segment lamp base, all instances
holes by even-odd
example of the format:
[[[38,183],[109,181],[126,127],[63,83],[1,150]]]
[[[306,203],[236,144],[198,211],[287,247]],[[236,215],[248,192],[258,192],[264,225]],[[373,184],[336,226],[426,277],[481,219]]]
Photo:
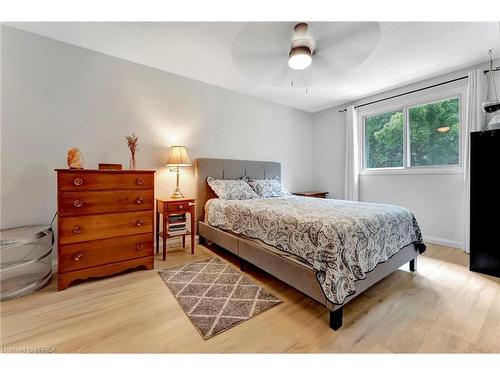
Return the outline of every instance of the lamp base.
[[[171,197],[173,199],[179,199],[184,198],[184,196],[181,192],[179,188],[180,187],[177,187]]]

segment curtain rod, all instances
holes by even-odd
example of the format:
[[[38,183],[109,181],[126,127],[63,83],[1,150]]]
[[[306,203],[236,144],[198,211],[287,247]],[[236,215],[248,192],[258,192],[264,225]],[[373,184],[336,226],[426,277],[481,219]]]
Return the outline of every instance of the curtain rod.
[[[497,67],[492,70],[495,72],[497,71],[500,71],[500,66]],[[489,68],[488,70],[484,70],[483,73],[486,74],[489,72]]]
[[[469,76],[464,76],[457,78],[443,82],[424,87],[406,92],[388,97],[361,104],[354,107],[355,109],[369,105],[392,99],[425,90],[436,87],[469,78],[467,77]],[[344,110],[339,110],[339,112],[345,112],[348,110],[346,109],[342,109]],[[500,67],[495,69],[495,71],[500,69]]]
[[[354,107],[355,109],[372,104],[395,98],[413,93],[425,90],[443,85],[468,78],[468,76],[464,76],[454,79],[450,80],[440,83],[417,89],[396,95],[381,99],[366,103],[359,105]],[[499,66],[495,68],[494,67],[493,71],[500,71],[500,66]],[[489,68],[488,70],[484,70],[483,73],[486,74],[489,72]],[[346,112],[347,109],[342,109],[344,110],[339,110],[339,112]]]

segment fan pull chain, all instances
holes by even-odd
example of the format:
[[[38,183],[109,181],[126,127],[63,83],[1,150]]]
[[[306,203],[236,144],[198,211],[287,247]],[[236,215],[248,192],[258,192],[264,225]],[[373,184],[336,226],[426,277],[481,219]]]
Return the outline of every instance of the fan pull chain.
[[[307,95],[309,93],[308,84],[308,76],[309,74],[306,70],[305,75],[305,94]]]

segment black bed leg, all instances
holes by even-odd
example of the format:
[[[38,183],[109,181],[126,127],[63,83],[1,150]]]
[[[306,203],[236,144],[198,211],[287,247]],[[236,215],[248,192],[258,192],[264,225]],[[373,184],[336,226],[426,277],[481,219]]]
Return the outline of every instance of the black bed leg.
[[[200,235],[199,234],[199,238],[198,241],[200,245],[205,245],[207,242],[205,238]]]
[[[334,311],[330,311],[330,326],[333,330],[337,330],[341,328],[343,320],[343,307],[340,307],[340,308]]]
[[[410,260],[409,264],[409,268],[410,272],[415,272],[417,267],[417,258],[413,258],[415,259]]]

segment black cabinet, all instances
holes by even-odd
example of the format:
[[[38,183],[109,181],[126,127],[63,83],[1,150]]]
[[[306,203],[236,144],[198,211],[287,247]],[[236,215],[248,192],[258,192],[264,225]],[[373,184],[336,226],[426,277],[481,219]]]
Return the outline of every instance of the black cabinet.
[[[500,155],[500,130],[492,130],[488,131],[471,133],[471,156],[470,175],[471,181],[470,218],[470,270],[500,277]]]

